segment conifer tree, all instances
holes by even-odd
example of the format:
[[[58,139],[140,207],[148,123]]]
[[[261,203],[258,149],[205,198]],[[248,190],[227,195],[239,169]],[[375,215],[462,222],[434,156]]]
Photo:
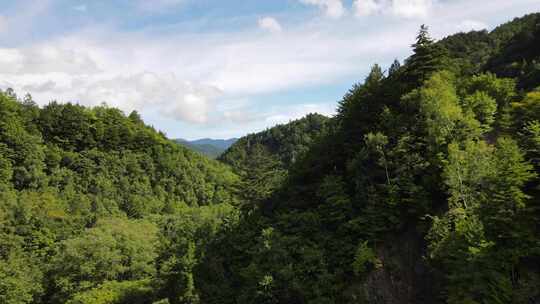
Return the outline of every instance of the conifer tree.
[[[398,59],[395,59],[391,66],[390,67],[388,71],[388,76],[392,76],[393,75],[397,72],[398,72],[401,67],[401,64]]]
[[[430,37],[427,25],[422,25],[417,36],[416,41],[412,46],[414,54],[407,60],[407,77],[410,82],[418,84],[422,83],[424,81],[434,72],[441,69],[443,65],[443,60],[444,54],[442,49],[434,43],[434,40]]]

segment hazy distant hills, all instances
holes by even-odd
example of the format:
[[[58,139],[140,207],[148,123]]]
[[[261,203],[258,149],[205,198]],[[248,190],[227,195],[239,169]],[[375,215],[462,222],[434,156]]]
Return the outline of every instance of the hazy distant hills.
[[[193,140],[179,139],[175,139],[175,141],[193,150],[201,153],[211,158],[216,158],[226,150],[238,140],[238,138],[224,139],[216,139],[205,138],[201,139]]]

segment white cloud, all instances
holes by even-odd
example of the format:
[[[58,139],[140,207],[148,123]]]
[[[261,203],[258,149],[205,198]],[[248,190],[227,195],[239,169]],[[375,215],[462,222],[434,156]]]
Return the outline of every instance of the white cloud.
[[[356,16],[359,17],[369,16],[375,14],[380,13],[397,17],[410,19],[415,18],[424,18],[428,17],[434,4],[434,0],[355,0],[353,3],[353,10]]]
[[[372,14],[377,13],[382,9],[382,4],[379,2],[375,0],[355,0],[353,3],[353,10],[355,14],[355,16],[360,17],[372,15]]]
[[[98,81],[90,81],[84,85],[85,80],[76,85],[80,88],[77,93],[76,101],[89,105],[96,105],[103,102],[128,112],[134,109],[152,108],[164,116],[192,123],[207,123],[216,98],[221,95],[221,91],[214,87],[208,85],[196,84],[186,81],[181,81],[173,74],[166,74],[160,75],[148,72],[126,76],[119,76]]]
[[[23,65],[24,57],[18,49],[12,49],[0,48],[0,64],[2,67],[2,73],[16,73],[21,69]]]
[[[45,92],[53,90],[56,86],[56,82],[49,80],[41,83],[35,83],[23,86],[22,89],[27,92],[31,91],[34,92]]]
[[[137,64],[138,57],[129,46],[121,46],[121,41],[110,52],[105,41],[87,41],[76,38],[65,38],[58,40],[52,40],[46,44],[31,45],[23,48],[0,48],[0,64],[3,68],[0,75],[3,80],[3,87],[11,86],[21,93],[29,92],[42,104],[54,99],[62,101],[73,101],[92,106],[105,102],[127,112],[137,109],[150,109],[158,111],[164,116],[193,123],[205,123],[209,121],[210,114],[213,110],[215,99],[222,93],[214,86],[178,78],[172,73],[163,72],[162,68],[153,68],[159,72],[146,72],[146,67],[152,68],[152,65]],[[147,56],[149,50],[145,50],[141,56]],[[93,47],[94,43],[100,47]]]
[[[278,33],[282,31],[282,27],[278,21],[274,18],[270,17],[259,18],[258,23],[259,27],[272,33]]]
[[[390,31],[376,35],[369,33],[358,35],[354,33],[352,27],[350,32],[341,28],[337,31],[324,29],[322,24],[318,29],[305,29],[285,32],[281,35],[275,35],[259,37],[252,37],[242,41],[225,42],[214,46],[214,52],[208,60],[212,62],[219,62],[219,68],[214,70],[207,79],[211,83],[231,94],[260,94],[310,85],[329,83],[340,77],[357,73],[360,67],[367,69],[376,56],[380,58],[394,52],[398,46],[407,46],[411,40],[405,34],[392,39],[388,38],[393,35]]]
[[[155,36],[149,33],[79,32],[72,36],[49,40],[46,44],[33,44],[20,48],[0,48],[0,79],[21,93],[30,92],[41,105],[53,99],[61,101],[75,101],[91,106],[106,102],[127,112],[133,110],[158,112],[164,116],[191,123],[214,123],[220,120],[248,123],[252,119],[245,116],[262,118],[255,114],[261,111],[250,108],[257,95],[313,85],[329,83],[346,75],[354,75],[374,62],[374,57],[395,57],[395,49],[409,44],[410,40],[406,35],[398,35],[404,39],[392,39],[394,30],[385,33],[354,35],[354,30],[344,31],[340,28],[328,28],[322,23],[315,28],[302,27],[276,35],[262,35],[257,31],[216,34],[198,34],[195,40],[192,35],[177,35]],[[237,99],[250,100],[249,104],[233,108],[221,104]]]
[[[308,5],[314,5],[318,7],[324,12],[326,16],[332,18],[337,18],[335,19],[342,17],[346,12],[346,11],[341,0],[300,0],[301,3]]]
[[[467,32],[473,30],[478,31],[483,30],[488,28],[487,24],[483,22],[475,20],[464,20],[457,25],[456,28],[459,31]]]
[[[334,91],[336,84],[347,85],[362,79],[373,63],[388,64],[396,57],[402,59],[411,52],[409,46],[414,40],[419,23],[416,19],[396,18],[391,0],[374,1],[382,7],[377,11],[371,11],[381,16],[373,19],[358,19],[346,18],[330,22],[316,18],[307,22],[292,23],[278,35],[261,35],[260,30],[251,25],[249,29],[189,33],[183,25],[167,25],[165,30],[161,28],[132,30],[127,33],[105,26],[69,30],[69,34],[47,38],[42,42],[30,39],[23,44],[0,48],[0,87],[12,86],[21,96],[28,90],[41,105],[53,99],[61,101],[77,101],[86,105],[96,105],[104,101],[127,112],[134,110],[154,115],[152,123],[168,132],[180,129],[184,122],[200,124],[188,131],[204,130],[207,135],[223,134],[232,136],[267,127],[273,122],[285,122],[311,112],[331,113],[331,109],[318,110],[304,100],[296,100],[301,94],[288,95],[290,91],[323,91],[327,85]],[[480,27],[478,20],[496,24],[529,11],[540,9],[539,0],[521,0],[510,3],[505,0],[496,0],[488,7],[464,0],[434,2],[425,17],[434,37],[442,37],[456,31],[456,25],[472,28]],[[10,21],[10,29],[25,29],[23,21],[15,25],[15,16]],[[280,98],[280,106],[271,106]],[[310,0],[311,4],[324,2]],[[406,16],[424,16],[410,13]],[[293,96],[291,100],[281,100]]]
[[[3,70],[2,73],[13,74],[27,74],[50,73],[58,72],[76,75],[81,74],[88,74],[97,73],[99,70],[96,63],[85,50],[73,48],[64,48],[48,44],[42,45],[35,45],[31,47],[21,48],[0,48],[0,63],[2,63]]]
[[[427,17],[430,11],[433,4],[433,0],[392,0],[392,12],[397,16],[408,18],[423,18]]]

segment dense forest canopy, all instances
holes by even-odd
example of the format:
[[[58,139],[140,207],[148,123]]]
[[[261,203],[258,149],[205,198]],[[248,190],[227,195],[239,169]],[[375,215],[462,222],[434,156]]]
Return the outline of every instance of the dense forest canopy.
[[[219,159],[223,162],[230,165],[234,168],[241,171],[246,165],[247,160],[254,158],[253,154],[258,150],[261,149],[274,156],[284,169],[288,168],[305,153],[309,150],[310,145],[323,133],[328,118],[316,113],[307,115],[303,118],[289,122],[290,123],[275,126],[262,132],[248,135],[242,138],[234,144],[221,155]]]
[[[375,65],[364,81],[353,86],[339,103],[336,117],[328,118],[316,114],[239,139],[216,162],[184,148],[144,124],[136,112],[127,115],[106,106],[90,108],[53,102],[40,109],[29,96],[19,99],[11,89],[0,93],[0,303],[14,304],[37,303],[226,303],[479,303],[536,303],[540,301],[540,99],[540,14],[531,14],[502,25],[492,31],[460,33],[437,42],[430,38],[428,26],[422,26],[412,47],[414,54],[402,63],[396,60],[388,69]]]
[[[235,215],[237,176],[224,165],[181,147],[143,123],[136,111],[127,116],[118,110],[104,106],[89,108],[73,104],[60,104],[53,102],[42,108],[37,107],[29,95],[20,100],[10,89],[0,94],[0,303],[111,303],[121,301],[146,303],[163,293],[169,280],[180,271],[173,268],[185,262],[177,261],[179,252],[174,252],[170,246],[194,248],[210,236],[220,222]],[[180,239],[171,244],[172,231],[182,231],[186,244],[180,245]]]

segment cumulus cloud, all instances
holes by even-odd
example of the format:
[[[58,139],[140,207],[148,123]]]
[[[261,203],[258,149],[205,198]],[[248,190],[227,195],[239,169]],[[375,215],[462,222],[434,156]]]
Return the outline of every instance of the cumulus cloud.
[[[334,18],[339,18],[343,16],[346,12],[343,4],[341,0],[300,0],[301,3],[308,5],[313,5],[319,7],[324,13],[327,17]]]
[[[127,112],[137,109],[153,109],[168,117],[193,123],[205,123],[209,121],[210,114],[214,109],[214,101],[222,92],[214,86],[178,78],[171,72],[146,72],[146,67],[151,68],[151,65],[137,64],[138,54],[128,47],[117,45],[118,52],[108,50],[107,43],[94,41],[86,42],[79,39],[52,40],[47,44],[30,45],[23,48],[0,48],[0,64],[4,68],[0,72],[4,88],[9,86],[23,92],[28,92],[35,96],[42,104],[54,99],[65,101],[72,101],[91,106],[106,102]],[[100,48],[94,49],[90,46],[95,43],[100,44]]]
[[[358,17],[368,16],[376,13],[380,11],[382,7],[381,3],[375,0],[355,0],[353,3],[353,8],[354,14]]]
[[[272,33],[278,33],[282,31],[282,28],[280,24],[275,18],[269,17],[259,18],[258,23],[259,27]]]
[[[135,109],[150,108],[155,109],[165,116],[175,119],[193,123],[207,123],[216,98],[221,95],[221,91],[213,86],[181,81],[173,74],[160,75],[148,72],[126,76],[120,76],[112,78],[88,83],[80,86],[76,99],[83,104],[97,105],[101,102],[120,108],[127,112]]]

